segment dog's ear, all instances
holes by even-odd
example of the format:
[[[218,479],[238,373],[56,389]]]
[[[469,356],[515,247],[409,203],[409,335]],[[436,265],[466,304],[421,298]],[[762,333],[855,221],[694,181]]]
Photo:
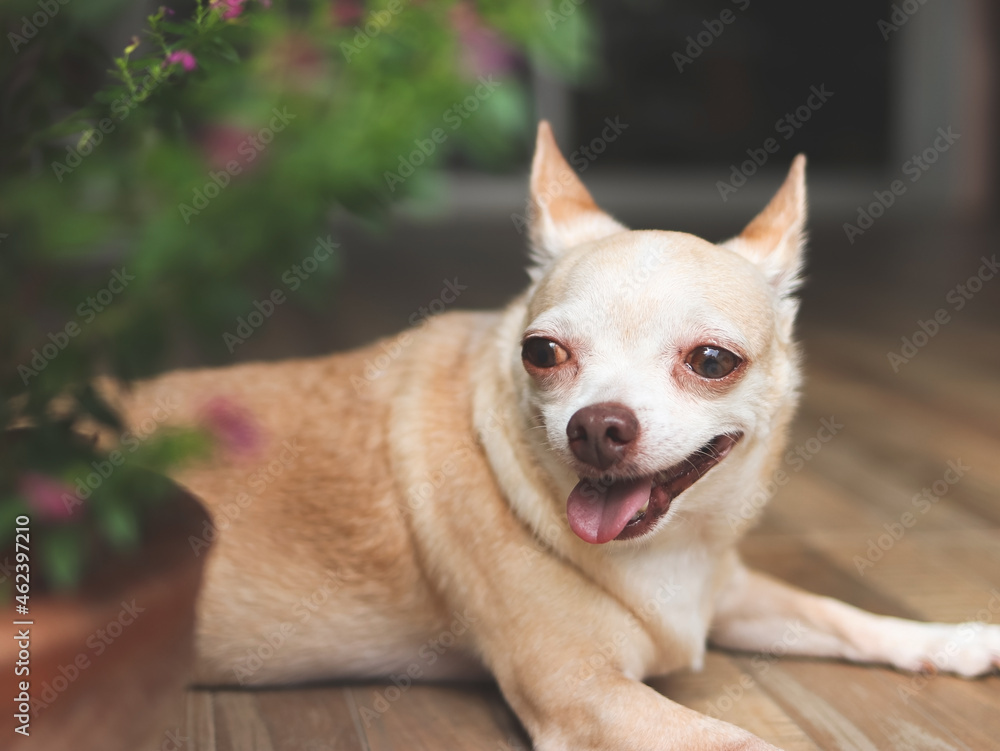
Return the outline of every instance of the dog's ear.
[[[548,122],[543,120],[539,123],[530,181],[530,239],[533,259],[543,268],[566,249],[626,230],[626,228],[598,208],[590,194],[561,154]]]
[[[801,281],[800,275],[803,259],[807,205],[805,181],[806,157],[800,153],[794,160],[783,184],[764,210],[754,218],[740,234],[721,245],[742,255],[757,264],[775,287],[781,299],[785,300],[793,313],[796,306],[793,296]]]

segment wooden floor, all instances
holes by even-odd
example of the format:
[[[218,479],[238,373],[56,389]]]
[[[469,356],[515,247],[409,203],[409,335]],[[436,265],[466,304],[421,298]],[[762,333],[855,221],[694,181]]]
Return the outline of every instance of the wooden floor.
[[[1000,342],[995,315],[1000,288],[989,289],[894,374],[886,354],[940,305],[951,285],[968,274],[929,280],[927,296],[897,294],[907,305],[869,294],[864,311],[841,289],[842,322],[837,315],[812,315],[804,329],[808,380],[791,444],[809,459],[785,464],[792,481],[778,491],[760,525],[746,538],[743,550],[750,564],[799,585],[883,614],[956,622],[987,616],[1000,623]],[[701,674],[677,674],[651,683],[673,700],[740,725],[787,751],[870,751],[886,749],[936,751],[1000,749],[1000,676],[969,682],[946,676],[920,676],[831,662],[713,652]],[[421,685],[398,693],[384,685],[328,685],[277,691],[189,691],[187,734],[192,751],[474,750],[503,751],[532,747],[493,685]],[[922,514],[913,504],[913,496],[942,479],[951,461],[970,468]],[[814,440],[825,417],[844,425],[826,444]],[[916,521],[900,536],[900,521],[908,511]]]

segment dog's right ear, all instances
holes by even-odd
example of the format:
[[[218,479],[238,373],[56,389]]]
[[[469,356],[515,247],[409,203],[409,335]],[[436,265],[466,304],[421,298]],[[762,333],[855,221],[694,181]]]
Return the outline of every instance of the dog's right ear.
[[[539,123],[530,181],[531,213],[530,218],[530,239],[533,260],[543,269],[566,249],[624,231],[628,229],[598,208],[590,194],[562,155],[547,121],[543,120]]]

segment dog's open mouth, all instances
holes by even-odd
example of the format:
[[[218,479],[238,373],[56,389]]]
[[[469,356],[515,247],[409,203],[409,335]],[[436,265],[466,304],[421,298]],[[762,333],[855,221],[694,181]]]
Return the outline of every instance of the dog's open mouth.
[[[610,541],[636,538],[648,532],[667,511],[674,499],[689,488],[723,459],[742,437],[742,433],[718,435],[675,466],[651,476],[634,479],[582,479],[571,492],[567,504],[567,516],[571,529],[584,541],[595,544],[602,544]]]

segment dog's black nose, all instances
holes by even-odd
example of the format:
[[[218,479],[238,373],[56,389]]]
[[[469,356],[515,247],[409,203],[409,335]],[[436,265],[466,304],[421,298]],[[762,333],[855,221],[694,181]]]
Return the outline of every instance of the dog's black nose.
[[[581,409],[574,414],[567,425],[567,434],[572,452],[580,461],[603,471],[608,469],[622,460],[637,437],[639,429],[639,423],[633,412],[623,405],[612,403],[599,403]]]

